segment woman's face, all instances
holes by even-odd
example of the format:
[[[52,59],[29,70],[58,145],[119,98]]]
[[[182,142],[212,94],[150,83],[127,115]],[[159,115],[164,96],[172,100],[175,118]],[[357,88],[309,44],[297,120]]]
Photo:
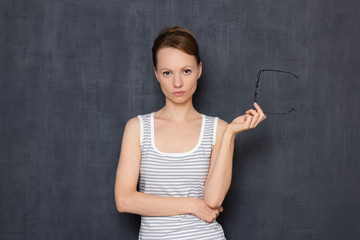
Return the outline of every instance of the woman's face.
[[[170,47],[165,47],[158,50],[157,55],[157,66],[154,70],[156,77],[166,98],[172,101],[177,103],[181,103],[191,99],[196,89],[197,85],[197,80],[200,78],[202,70],[202,63],[197,64],[195,56],[186,53],[178,49]]]

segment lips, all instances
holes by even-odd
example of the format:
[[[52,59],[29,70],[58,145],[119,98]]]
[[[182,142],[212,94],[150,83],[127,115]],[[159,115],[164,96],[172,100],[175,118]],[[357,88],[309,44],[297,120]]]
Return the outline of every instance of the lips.
[[[180,96],[184,94],[184,91],[177,91],[172,93],[176,96]]]

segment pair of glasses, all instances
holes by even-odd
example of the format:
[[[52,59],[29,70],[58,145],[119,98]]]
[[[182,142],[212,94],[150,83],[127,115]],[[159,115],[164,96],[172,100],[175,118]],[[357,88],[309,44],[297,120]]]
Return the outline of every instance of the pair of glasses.
[[[265,69],[261,69],[260,71],[259,69],[256,80],[256,85],[254,98],[254,102],[257,102],[257,97],[259,93],[258,91],[259,87],[259,81],[262,73],[265,72],[276,72],[280,73],[289,74],[296,78],[297,79],[299,79],[299,77],[293,73],[285,71],[279,70]],[[263,111],[264,113],[271,114],[287,114],[294,110],[296,108],[292,108],[286,112],[271,112]]]

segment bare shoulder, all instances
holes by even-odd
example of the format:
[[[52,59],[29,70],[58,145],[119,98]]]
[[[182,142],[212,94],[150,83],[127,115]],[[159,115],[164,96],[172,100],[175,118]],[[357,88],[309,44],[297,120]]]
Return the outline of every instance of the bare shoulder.
[[[125,126],[123,138],[134,142],[139,142],[140,138],[139,136],[140,132],[140,121],[138,117],[133,117],[128,120]]]
[[[139,130],[140,125],[140,121],[138,117],[132,117],[134,118],[130,118],[127,122],[125,128],[127,128],[131,130],[137,130],[135,129]]]
[[[217,125],[216,136],[215,145],[215,149],[217,149],[219,145],[219,144],[221,141],[223,134],[226,129],[226,128],[228,125],[228,123],[222,119],[220,118],[218,118]]]

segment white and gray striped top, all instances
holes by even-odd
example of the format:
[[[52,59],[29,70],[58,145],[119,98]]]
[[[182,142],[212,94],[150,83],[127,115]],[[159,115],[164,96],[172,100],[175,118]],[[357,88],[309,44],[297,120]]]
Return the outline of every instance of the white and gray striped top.
[[[145,193],[162,196],[203,198],[204,190],[204,185],[208,172],[212,148],[215,143],[218,117],[207,116],[202,114],[202,122],[201,133],[197,145],[191,150],[187,152],[177,153],[166,153],[158,150],[154,142],[154,112],[142,115],[139,115],[141,132],[140,140],[141,144],[141,158],[139,187],[140,191]],[[179,215],[169,216],[163,217],[141,216],[141,224],[139,234],[139,240],[181,239],[186,240],[194,239],[198,240],[205,239],[212,239],[221,240],[225,239],[223,228],[216,220],[211,223],[204,221],[192,214],[183,214]]]

